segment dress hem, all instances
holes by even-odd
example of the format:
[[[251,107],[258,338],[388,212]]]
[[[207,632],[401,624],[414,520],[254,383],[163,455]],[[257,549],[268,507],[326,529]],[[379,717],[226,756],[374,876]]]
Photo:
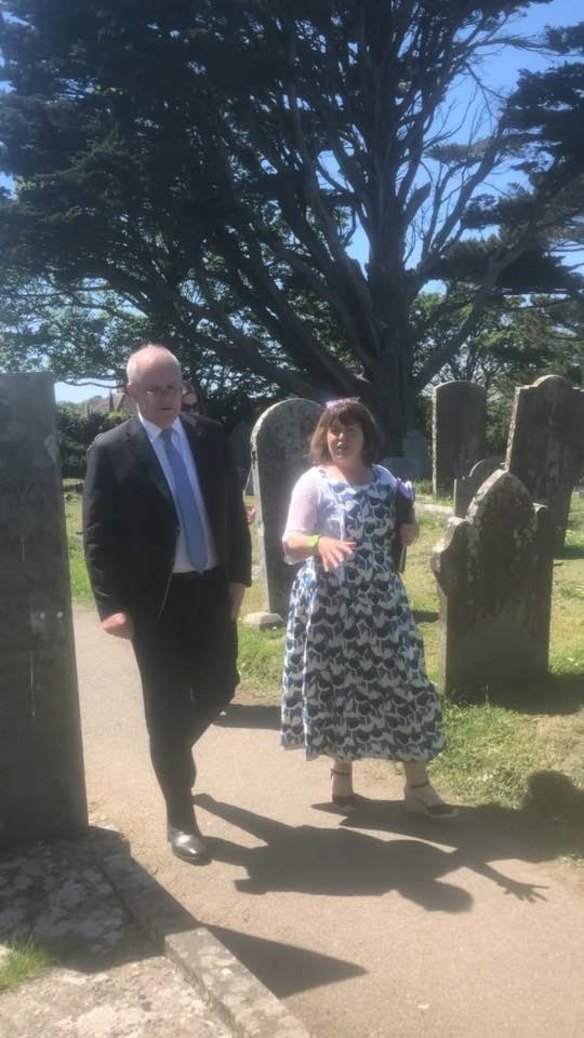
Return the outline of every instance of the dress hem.
[[[350,763],[361,760],[384,760],[389,762],[406,763],[429,763],[446,750],[446,743],[439,748],[418,756],[403,756],[366,752],[357,755],[345,756],[331,748],[327,748],[319,751],[309,750],[302,742],[284,744],[280,743],[280,749],[286,752],[290,751],[303,750],[307,761],[315,760],[321,757],[333,758],[342,763]]]

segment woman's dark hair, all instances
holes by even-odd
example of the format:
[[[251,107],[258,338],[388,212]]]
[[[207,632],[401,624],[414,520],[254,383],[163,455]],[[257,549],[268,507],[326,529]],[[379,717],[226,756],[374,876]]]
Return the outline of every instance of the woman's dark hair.
[[[183,382],[182,401],[181,410],[187,414],[206,415],[207,411],[205,402],[199,387],[190,382]],[[196,398],[194,401],[187,398],[194,396]]]
[[[327,444],[327,434],[331,427],[338,425],[348,426],[354,424],[360,425],[363,431],[364,443],[362,454],[364,463],[371,464],[376,460],[383,442],[382,435],[371,413],[365,405],[355,398],[349,398],[329,402],[321,415],[311,440],[310,447],[311,458],[314,464],[326,464],[332,461]]]

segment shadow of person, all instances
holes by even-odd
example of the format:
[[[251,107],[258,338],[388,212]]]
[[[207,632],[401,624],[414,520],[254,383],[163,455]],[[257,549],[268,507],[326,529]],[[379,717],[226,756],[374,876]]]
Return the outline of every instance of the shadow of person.
[[[518,884],[493,867],[489,862],[513,858],[534,863],[550,861],[566,855],[584,856],[584,794],[565,775],[554,772],[537,772],[530,777],[523,804],[517,809],[491,804],[468,807],[460,806],[457,820],[448,824],[405,814],[400,803],[364,799],[357,810],[344,818],[342,828],[376,830],[438,841],[443,846],[451,846],[450,859],[451,869],[469,868],[494,882],[508,893],[530,900],[543,898],[531,885]],[[331,804],[313,805],[322,810],[331,811]]]
[[[470,911],[473,898],[461,888],[441,881],[439,877],[449,870],[446,859],[450,857],[437,846],[417,840],[386,841],[370,835],[342,828],[328,829],[306,825],[294,827],[236,806],[217,801],[209,795],[201,794],[194,798],[198,806],[263,841],[263,846],[250,848],[222,839],[209,840],[213,858],[246,869],[248,878],[236,881],[236,889],[253,895],[287,891],[324,896],[378,896],[393,890],[429,911],[456,912]]]
[[[584,855],[584,790],[580,789],[564,774],[553,771],[541,771],[532,774],[529,779],[527,792],[521,808],[527,817],[533,816],[548,823],[558,823],[573,827],[573,847],[566,852]],[[570,842],[570,828],[561,829],[565,841]]]
[[[248,704],[236,703],[230,703],[222,713],[217,717],[213,723],[222,727],[226,727],[273,730],[278,731],[280,727],[280,707],[271,704],[255,703]]]

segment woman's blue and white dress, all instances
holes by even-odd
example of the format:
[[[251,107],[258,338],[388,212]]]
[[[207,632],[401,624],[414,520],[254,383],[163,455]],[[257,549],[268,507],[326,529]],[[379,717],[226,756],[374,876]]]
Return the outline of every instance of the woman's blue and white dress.
[[[308,760],[322,754],[349,761],[365,757],[409,761],[427,761],[440,752],[445,745],[440,708],[436,692],[426,675],[422,640],[413,619],[401,579],[395,568],[390,548],[395,523],[396,481],[389,471],[375,464],[370,484],[352,487],[323,467],[306,471],[294,488],[284,540],[291,531],[322,534],[357,541],[355,556],[327,574],[318,560],[311,557],[300,568],[292,589],[287,630],[283,686],[281,743],[284,748],[304,748]]]

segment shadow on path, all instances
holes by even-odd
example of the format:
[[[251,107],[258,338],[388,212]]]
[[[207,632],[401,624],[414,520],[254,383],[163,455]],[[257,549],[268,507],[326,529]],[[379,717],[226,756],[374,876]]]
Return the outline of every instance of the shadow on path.
[[[277,891],[289,891],[321,896],[378,896],[394,890],[429,911],[459,912],[471,910],[472,897],[459,887],[441,882],[439,877],[451,869],[447,867],[448,855],[436,846],[416,839],[389,841],[343,827],[328,829],[306,825],[294,827],[217,800],[205,794],[194,797],[198,806],[265,842],[263,847],[250,848],[222,839],[209,840],[214,858],[245,869],[249,877],[236,881],[236,889],[254,895]]]
[[[234,703],[230,704],[224,713],[215,720],[213,724],[223,727],[254,729],[262,729],[278,731],[280,727],[280,705],[264,704],[255,702],[250,704]]]
[[[245,869],[248,877],[235,882],[237,889],[254,895],[284,890],[320,896],[378,896],[393,890],[428,911],[462,912],[471,910],[473,899],[465,889],[444,881],[444,877],[465,868],[493,882],[506,893],[527,901],[547,900],[543,887],[514,880],[490,864],[508,858],[534,863],[549,861],[566,854],[584,854],[584,795],[563,776],[552,773],[540,773],[532,777],[532,793],[538,797],[517,811],[495,805],[461,808],[458,819],[442,822],[406,815],[401,802],[363,799],[361,806],[348,816],[342,816],[338,827],[330,829],[305,825],[294,827],[202,794],[193,798],[200,807],[263,841],[264,846],[249,848],[221,839],[211,841],[213,857]],[[571,788],[574,809],[569,821],[558,822],[543,817],[533,809],[554,785]],[[331,803],[312,805],[339,818],[339,812]],[[399,837],[391,840],[376,838],[373,830]]]
[[[271,990],[279,998],[285,998],[297,993],[328,984],[346,980],[367,973],[361,966],[297,946],[273,941],[212,925],[207,927],[222,944]]]

